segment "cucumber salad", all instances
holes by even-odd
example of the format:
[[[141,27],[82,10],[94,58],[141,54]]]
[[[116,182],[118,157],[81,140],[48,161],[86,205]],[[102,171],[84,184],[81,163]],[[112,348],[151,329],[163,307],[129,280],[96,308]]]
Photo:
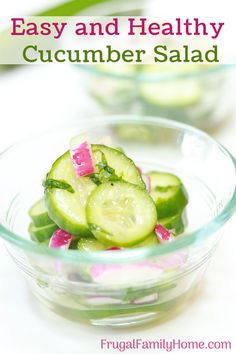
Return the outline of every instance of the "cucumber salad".
[[[230,82],[229,72],[222,70],[215,65],[196,64],[183,64],[181,65],[173,63],[170,65],[164,63],[160,64],[156,63],[142,65],[128,64],[105,65],[103,64],[91,66],[87,76],[89,94],[100,107],[108,114],[113,114],[114,111],[120,114],[134,114],[164,117],[193,125],[204,129],[211,128],[213,123],[219,120],[219,115],[223,118],[231,104],[226,104],[224,112],[222,110],[222,101],[226,96],[228,86]]]
[[[32,240],[51,248],[70,249],[88,252],[119,250],[128,248],[156,246],[166,242],[173,242],[177,236],[184,232],[185,224],[184,214],[188,199],[186,190],[180,178],[168,172],[158,171],[143,172],[142,167],[137,165],[121,148],[115,147],[110,144],[92,143],[82,135],[71,140],[70,148],[53,163],[43,182],[44,196],[30,208],[29,213],[31,220],[29,227],[29,233]]]

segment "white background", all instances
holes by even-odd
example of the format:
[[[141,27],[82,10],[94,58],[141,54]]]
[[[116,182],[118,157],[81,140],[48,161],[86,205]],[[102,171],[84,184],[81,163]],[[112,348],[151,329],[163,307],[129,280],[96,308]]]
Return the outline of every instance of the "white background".
[[[106,328],[102,329],[76,324],[63,319],[41,308],[34,300],[28,291],[23,278],[2,246],[0,250],[0,354],[69,354],[100,353],[100,339],[128,340],[134,338],[141,338],[149,340],[174,338],[184,340],[234,340],[236,332],[236,255],[236,217],[227,224],[225,235],[209,267],[202,289],[185,311],[172,320],[157,327],[150,326],[139,329],[113,330]],[[0,150],[22,137],[66,121],[77,120],[87,112],[86,106],[90,106],[88,111],[93,112],[93,108],[83,96],[75,69],[68,67],[51,66],[47,67],[25,68],[0,77]],[[9,0],[0,3],[0,14],[5,13],[9,15],[27,14],[30,10],[39,9],[48,4],[47,0],[38,0],[36,5],[32,0],[23,1]],[[236,155],[236,117],[233,112],[232,115],[214,135]],[[211,353],[227,353],[227,351],[212,351]],[[231,352],[235,354],[236,340]]]

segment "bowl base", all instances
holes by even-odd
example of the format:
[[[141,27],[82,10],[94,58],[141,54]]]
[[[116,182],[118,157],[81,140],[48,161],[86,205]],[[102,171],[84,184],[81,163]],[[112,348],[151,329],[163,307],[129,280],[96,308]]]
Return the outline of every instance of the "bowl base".
[[[69,320],[76,322],[98,326],[120,328],[135,326],[140,326],[149,323],[153,323],[158,324],[177,315],[186,306],[190,299],[192,303],[192,298],[198,294],[199,284],[198,284],[180,296],[161,304],[157,303],[135,308],[127,308],[129,309],[122,308],[114,310],[112,307],[108,307],[101,309],[82,309],[67,307],[55,302],[50,301],[38,293],[34,293],[38,300],[42,304],[55,313]]]

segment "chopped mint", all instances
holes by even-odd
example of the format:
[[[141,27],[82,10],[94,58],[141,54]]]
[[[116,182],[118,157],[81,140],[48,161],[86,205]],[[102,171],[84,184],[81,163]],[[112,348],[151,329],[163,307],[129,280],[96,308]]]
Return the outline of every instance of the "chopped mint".
[[[97,185],[108,182],[112,182],[120,180],[122,180],[122,178],[116,175],[115,170],[111,167],[108,164],[105,155],[102,151],[98,150],[101,154],[101,160],[96,166],[98,170],[98,172],[90,175],[90,179]]]
[[[45,190],[55,188],[62,189],[66,190],[71,193],[74,193],[74,190],[71,185],[64,181],[65,180],[48,179],[46,177],[46,179],[43,183]]]

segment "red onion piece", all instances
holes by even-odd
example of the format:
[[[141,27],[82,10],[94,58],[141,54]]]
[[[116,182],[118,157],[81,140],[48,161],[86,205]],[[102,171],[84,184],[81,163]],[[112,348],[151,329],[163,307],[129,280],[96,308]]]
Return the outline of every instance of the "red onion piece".
[[[142,169],[140,167],[136,166],[140,174],[142,175],[143,173]]]
[[[151,180],[150,176],[143,174],[142,173],[142,178],[146,186],[146,188],[149,194],[151,191]]]
[[[53,234],[50,240],[49,245],[50,248],[64,249],[68,249],[72,240],[72,235],[61,229],[57,229]]]
[[[161,224],[157,224],[155,227],[154,231],[157,236],[158,239],[160,243],[171,242],[174,240],[174,236],[170,233],[171,232],[162,225]]]
[[[146,261],[136,264],[125,265],[107,264],[96,264],[91,267],[90,272],[92,279],[96,282],[110,284],[115,284],[120,285],[126,283],[134,282],[145,281],[156,279],[162,274],[163,270],[159,265]]]
[[[83,141],[78,147],[70,149],[70,153],[72,161],[76,176],[79,177],[86,176],[95,172],[95,167],[94,165],[92,153],[90,145],[87,141]]]
[[[184,265],[187,259],[187,253],[183,251],[181,253],[181,251],[168,256],[164,256],[157,260],[160,267],[162,267],[164,271],[171,270],[181,267]],[[154,230],[160,243],[164,243],[171,242],[174,240],[174,236],[172,235],[170,231],[160,224],[157,224]]]

